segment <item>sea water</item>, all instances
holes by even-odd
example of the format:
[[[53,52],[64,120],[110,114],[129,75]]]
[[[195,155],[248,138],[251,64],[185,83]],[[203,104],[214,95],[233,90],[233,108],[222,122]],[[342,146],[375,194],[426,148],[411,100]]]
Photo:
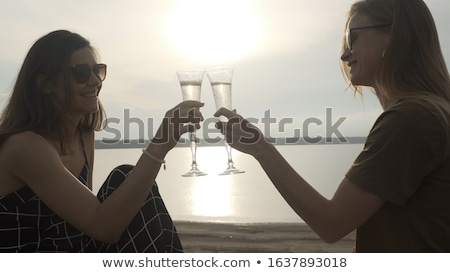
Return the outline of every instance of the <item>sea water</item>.
[[[259,164],[252,156],[233,150],[234,165],[246,173],[224,176],[217,175],[227,168],[227,154],[224,146],[197,147],[197,161],[199,169],[209,174],[201,177],[181,177],[190,169],[191,159],[191,153],[188,147],[177,147],[170,151],[166,158],[167,171],[161,169],[156,179],[160,192],[171,215],[174,220],[241,223],[272,222],[303,222],[301,218],[293,211],[278,192]],[[275,146],[298,173],[319,192],[327,198],[331,198],[340,182],[356,157],[363,148],[363,144],[324,144],[322,145],[281,145]],[[135,164],[142,153],[141,148],[131,149],[96,149],[94,167],[94,191],[97,191],[112,168],[121,164]]]

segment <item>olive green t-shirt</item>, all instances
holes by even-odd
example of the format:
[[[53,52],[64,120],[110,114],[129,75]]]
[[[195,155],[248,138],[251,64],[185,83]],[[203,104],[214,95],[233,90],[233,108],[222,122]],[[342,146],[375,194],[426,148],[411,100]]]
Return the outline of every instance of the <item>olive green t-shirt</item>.
[[[423,101],[408,99],[398,103],[380,115],[367,138],[364,148],[347,173],[346,176],[351,182],[384,199],[386,203],[376,213],[357,229],[356,246],[356,252],[450,252],[450,126],[450,115],[441,113],[429,103]]]

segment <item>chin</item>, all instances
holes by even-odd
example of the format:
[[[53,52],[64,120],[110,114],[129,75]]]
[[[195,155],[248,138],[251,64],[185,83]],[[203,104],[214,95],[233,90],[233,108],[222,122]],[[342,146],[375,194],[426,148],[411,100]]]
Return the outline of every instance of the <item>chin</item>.
[[[95,104],[93,103],[89,105],[85,105],[87,106],[87,112],[91,113],[95,112],[99,110],[99,106],[98,99]]]
[[[84,115],[87,114],[92,114],[98,111],[99,109],[99,107],[88,107],[90,108],[85,108],[82,110],[81,111]]]
[[[99,107],[94,108],[96,109],[91,109],[93,110],[88,113],[95,113],[99,111]]]
[[[357,86],[366,86],[365,81],[364,81],[359,77],[357,75],[353,76],[352,74],[351,81],[352,85]]]

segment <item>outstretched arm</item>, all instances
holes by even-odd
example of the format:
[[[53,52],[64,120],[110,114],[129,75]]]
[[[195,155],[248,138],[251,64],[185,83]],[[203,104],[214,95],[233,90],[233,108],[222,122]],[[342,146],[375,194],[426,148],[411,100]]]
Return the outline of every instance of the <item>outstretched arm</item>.
[[[343,179],[331,200],[326,199],[301,177],[290,165],[272,144],[266,140],[260,130],[244,119],[235,112],[223,108],[216,111],[216,116],[224,115],[229,119],[228,123],[218,123],[218,127],[225,135],[227,140],[233,148],[252,155],[256,158],[277,189],[286,201],[299,216],[326,242],[335,242],[362,224],[383,205],[384,200],[350,182],[347,178]]]

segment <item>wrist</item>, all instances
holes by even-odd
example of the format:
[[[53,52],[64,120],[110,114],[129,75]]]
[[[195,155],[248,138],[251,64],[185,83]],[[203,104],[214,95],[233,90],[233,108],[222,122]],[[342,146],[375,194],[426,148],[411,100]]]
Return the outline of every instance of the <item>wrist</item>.
[[[275,149],[274,145],[267,140],[267,139],[263,137],[263,138],[258,141],[255,145],[255,151],[253,154],[254,158],[258,160],[258,161],[263,159],[264,157],[269,156],[270,158],[270,152],[268,152],[272,149]]]
[[[167,155],[168,151],[164,146],[165,145],[151,142],[147,147],[145,150],[154,156],[159,159],[164,160],[165,156]]]
[[[155,156],[145,149],[142,149],[143,154],[149,158],[150,159],[163,165],[164,166],[164,170],[166,170],[166,166],[165,162],[166,163],[164,159],[161,159]]]

